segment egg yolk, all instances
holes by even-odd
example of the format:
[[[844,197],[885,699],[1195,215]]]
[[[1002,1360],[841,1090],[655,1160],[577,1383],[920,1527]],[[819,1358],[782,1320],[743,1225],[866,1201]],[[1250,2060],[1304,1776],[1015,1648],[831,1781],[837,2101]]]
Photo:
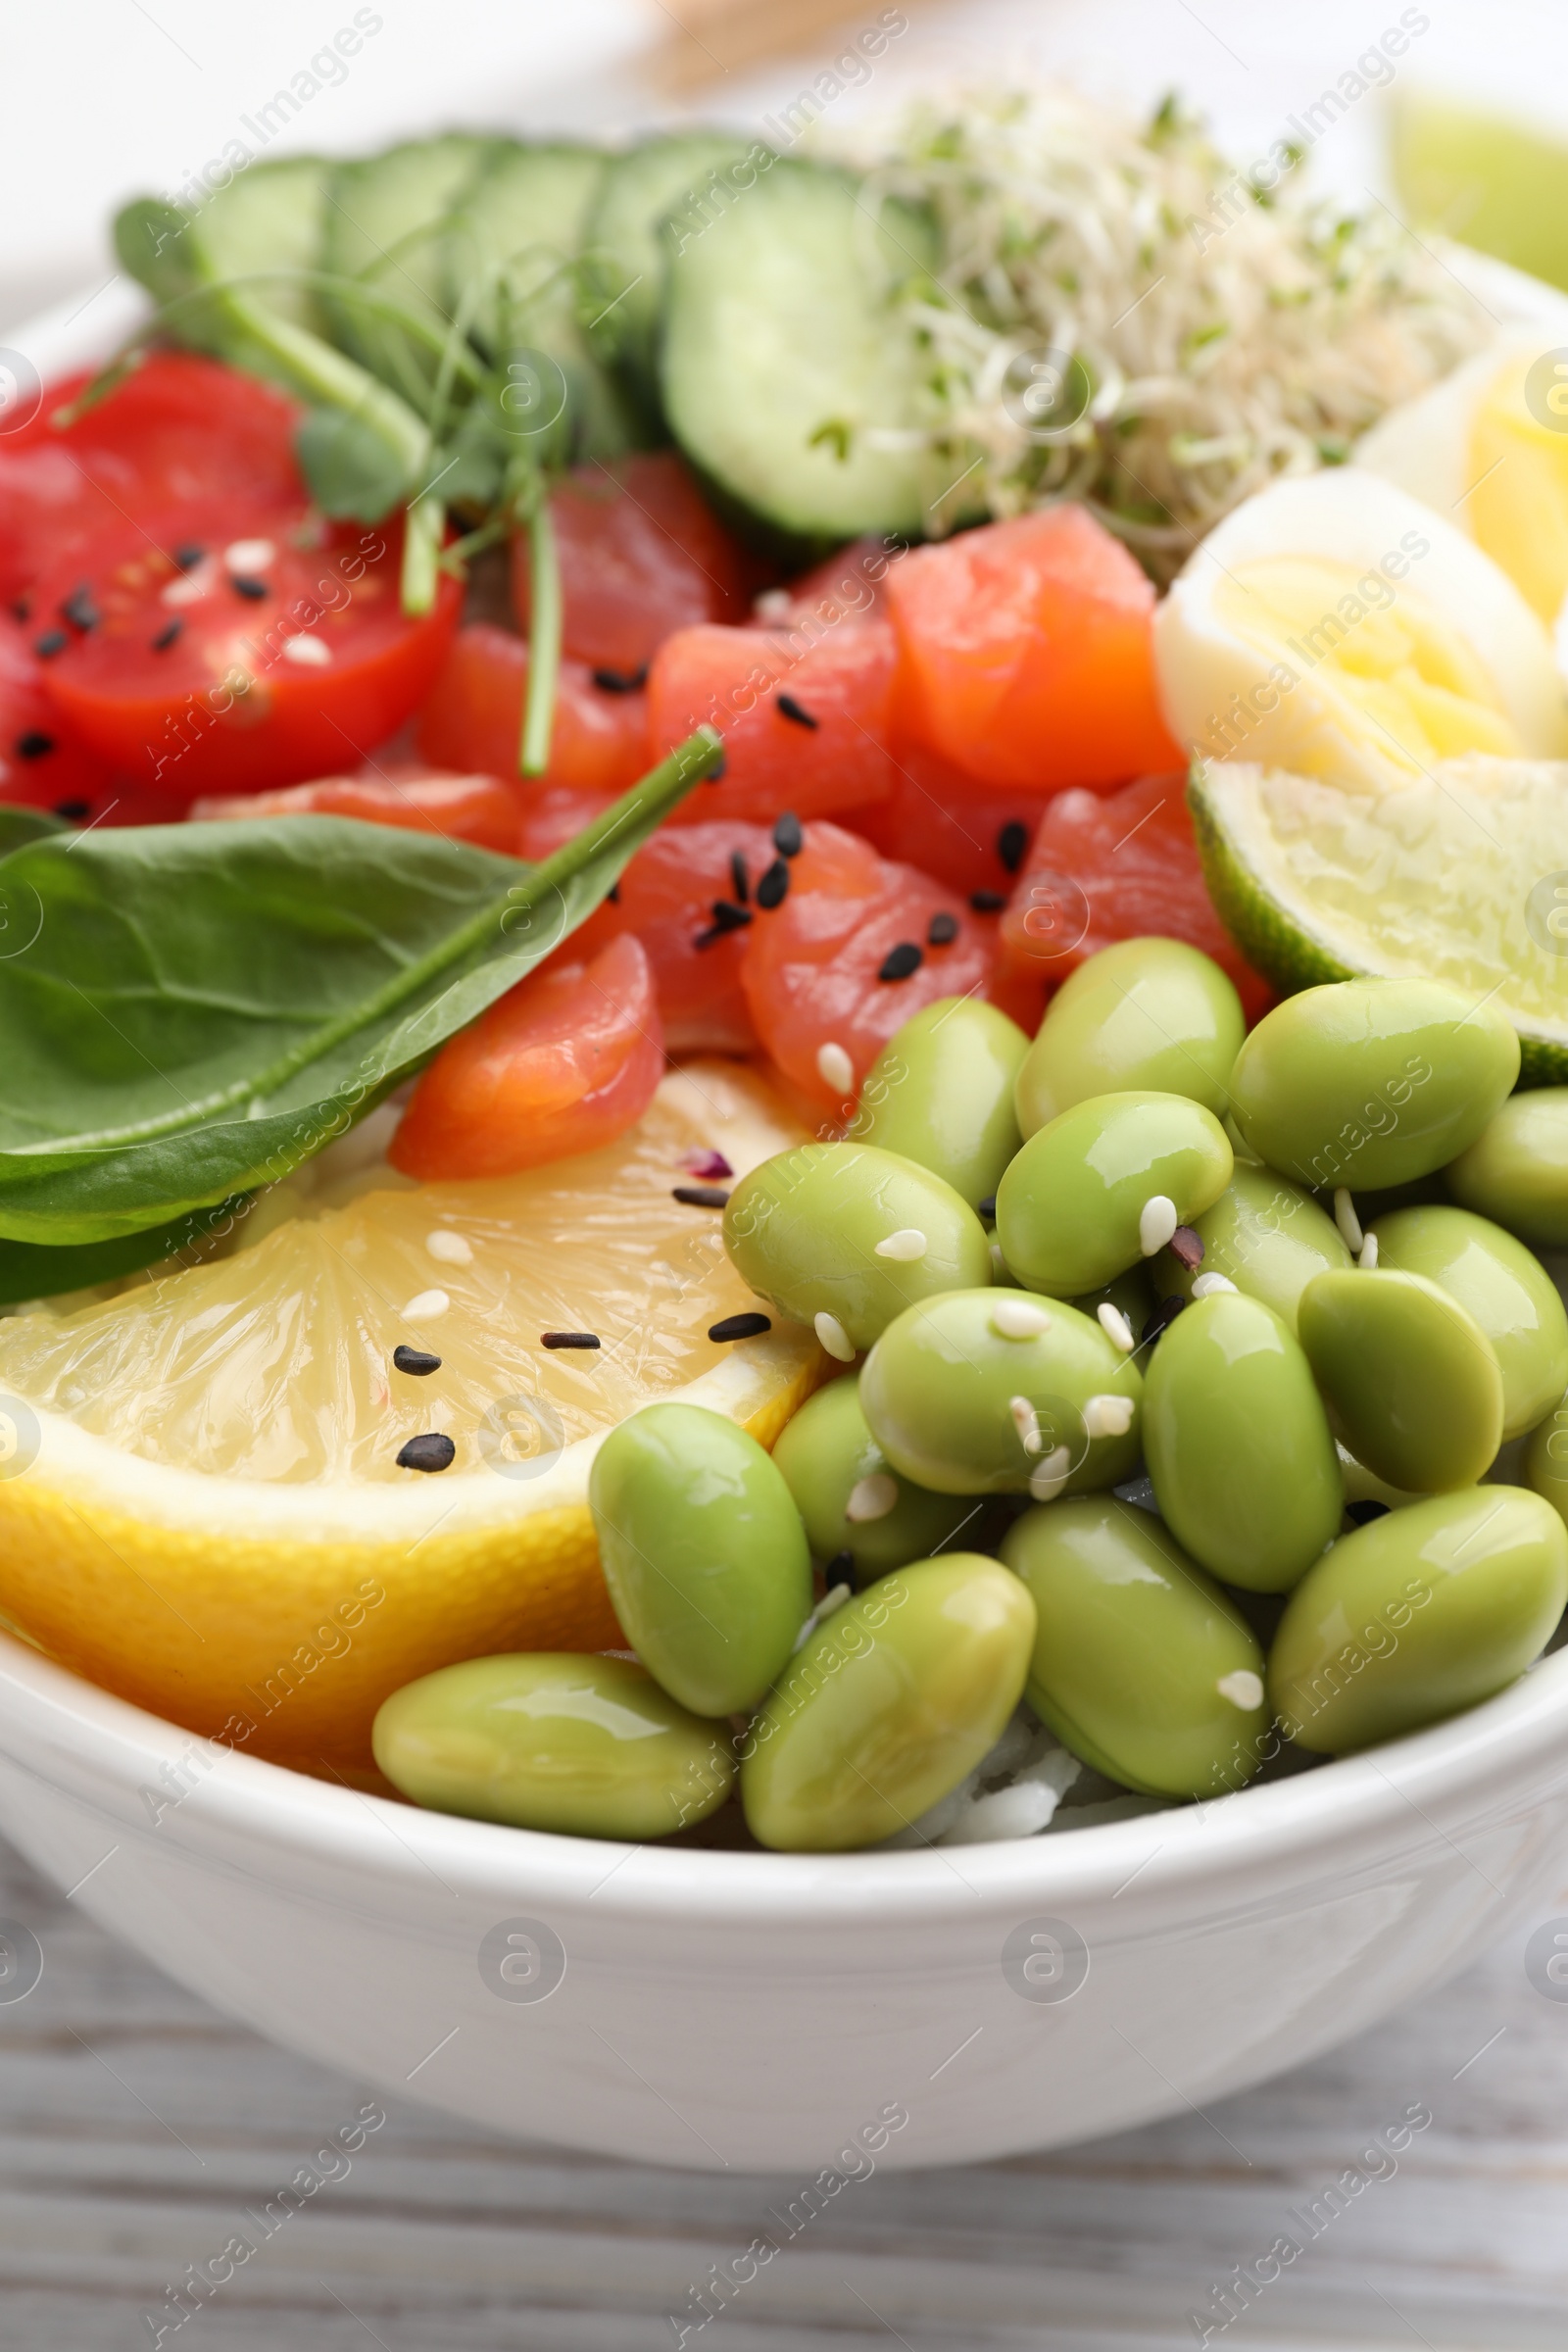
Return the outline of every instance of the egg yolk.
[[[1512,356],[1494,378],[1475,410],[1470,437],[1470,490],[1464,502],[1472,536],[1508,575],[1547,625],[1555,623],[1568,590],[1568,371],[1539,394],[1552,421],[1542,421],[1525,398],[1526,361]]]
[[[1523,749],[1493,679],[1460,631],[1405,580],[1394,585],[1378,574],[1359,575],[1348,565],[1323,558],[1284,555],[1238,565],[1217,585],[1216,615],[1238,635],[1291,672],[1302,718],[1310,710],[1322,737],[1323,773],[1345,766],[1347,746],[1369,752],[1379,767],[1414,779],[1435,761],[1473,751],[1517,758]]]

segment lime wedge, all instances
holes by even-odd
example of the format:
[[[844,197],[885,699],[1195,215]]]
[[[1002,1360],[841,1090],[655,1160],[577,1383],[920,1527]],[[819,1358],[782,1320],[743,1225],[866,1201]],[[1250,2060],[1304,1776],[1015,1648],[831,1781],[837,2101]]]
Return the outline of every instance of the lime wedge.
[[[1507,1010],[1521,1036],[1525,1084],[1568,1083],[1568,763],[1475,758],[1444,763],[1428,779],[1396,792],[1368,796],[1286,771],[1228,761],[1196,766],[1188,790],[1206,882],[1217,909],[1249,961],[1283,993],[1352,976],[1428,976],[1451,981]]]
[[[1568,145],[1513,121],[1428,93],[1406,92],[1392,109],[1391,163],[1398,197],[1411,218],[1560,287],[1568,287]]]

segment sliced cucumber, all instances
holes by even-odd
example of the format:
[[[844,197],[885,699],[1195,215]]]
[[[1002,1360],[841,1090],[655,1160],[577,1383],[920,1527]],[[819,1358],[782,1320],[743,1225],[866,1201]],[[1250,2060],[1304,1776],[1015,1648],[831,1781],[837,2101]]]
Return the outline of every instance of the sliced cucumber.
[[[468,320],[473,338],[491,360],[504,364],[508,354],[540,350],[562,370],[570,454],[605,459],[623,453],[635,438],[626,406],[594,356],[580,319],[584,295],[582,259],[590,215],[610,163],[606,152],[563,143],[508,144],[497,148],[467,192],[446,241],[446,297],[452,313]]]
[[[319,333],[323,322],[315,291],[278,273],[313,270],[318,267],[325,186],[333,167],[318,157],[292,157],[252,165],[210,198],[195,216],[187,233],[198,253],[200,274],[220,287],[231,280],[246,280],[237,290],[248,304],[260,304],[295,324]]]
[[[872,208],[850,175],[796,160],[780,160],[704,222],[670,220],[663,232],[670,265],[661,368],[664,410],[672,431],[694,465],[740,513],[799,541],[834,544],[869,531],[920,534],[944,482],[918,444],[887,446],[874,436],[904,432],[916,423],[921,356],[913,330],[898,316],[891,297],[900,279],[927,271],[935,261],[935,229],[925,215],[907,206]]]
[[[741,136],[712,128],[652,137],[612,159],[586,227],[587,259],[597,302],[589,332],[595,348],[607,362],[620,368],[645,403],[659,405],[658,349],[668,265],[660,227],[668,214],[700,220],[704,208],[717,201],[710,178],[762,150]]]
[[[379,156],[340,167],[326,188],[321,246],[322,268],[385,293],[428,324],[445,329],[451,317],[445,302],[444,244],[449,216],[487,162],[498,142],[477,136],[455,134],[397,146]],[[326,298],[325,307],[335,340],[384,379],[404,389],[416,390],[432,372],[430,353],[350,297],[339,295]]]

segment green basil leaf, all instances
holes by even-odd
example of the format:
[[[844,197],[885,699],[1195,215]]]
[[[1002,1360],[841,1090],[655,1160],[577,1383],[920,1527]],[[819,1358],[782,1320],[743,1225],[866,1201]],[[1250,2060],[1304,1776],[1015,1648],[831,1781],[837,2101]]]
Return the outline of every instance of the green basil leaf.
[[[47,811],[13,804],[0,804],[0,858],[29,842],[64,832],[70,829],[64,820]],[[0,955],[5,948],[0,944]]]
[[[657,825],[722,758],[719,737],[704,727],[552,858],[535,867],[441,837],[322,815],[100,831],[22,847],[0,870],[0,1236],[58,1247],[127,1235],[278,1179],[335,1136],[528,972],[593,910]]]
[[[309,411],[294,434],[296,455],[315,503],[327,515],[376,523],[405,499],[410,479],[405,459],[367,416],[329,408],[318,408]]]
[[[10,1305],[88,1288],[159,1264],[182,1251],[242,1212],[245,1197],[236,1197],[145,1231],[78,1246],[56,1247],[0,1239],[0,1304]]]

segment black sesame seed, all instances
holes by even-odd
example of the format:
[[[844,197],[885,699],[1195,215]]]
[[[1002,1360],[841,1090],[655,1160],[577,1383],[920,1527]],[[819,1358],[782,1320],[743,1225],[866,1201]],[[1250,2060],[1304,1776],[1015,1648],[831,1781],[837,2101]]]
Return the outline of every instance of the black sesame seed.
[[[735,1342],[760,1336],[772,1328],[771,1318],[760,1312],[741,1312],[722,1319],[710,1328],[708,1334],[710,1341],[717,1343]]]
[[[620,891],[618,882],[612,885],[607,895],[609,903],[618,905],[620,901]]]
[[[782,858],[792,858],[799,855],[804,845],[804,836],[800,819],[793,811],[785,811],[777,818],[772,831],[773,845]]]
[[[405,1344],[395,1347],[393,1353],[393,1366],[401,1372],[417,1377],[425,1377],[441,1368],[442,1359],[437,1355]]]
[[[397,1466],[429,1473],[445,1471],[455,1459],[456,1447],[453,1439],[442,1433],[427,1433],[415,1436],[406,1443],[396,1456]]]
[[[826,1586],[829,1592],[839,1585],[854,1585],[854,1554],[846,1549],[839,1552],[827,1563],[824,1573]]]
[[[989,889],[977,889],[970,894],[969,903],[972,910],[978,913],[999,913],[1005,907],[1007,901],[1005,894]]]
[[[44,758],[56,749],[56,739],[47,733],[39,730],[28,730],[17,739],[14,748],[16,756],[21,760],[29,760]]]
[[[940,911],[932,916],[927,933],[927,945],[933,948],[950,945],[957,936],[959,925],[956,917],[949,911]]]
[[[541,1334],[541,1345],[548,1349],[598,1350],[601,1347],[601,1341],[597,1335],[585,1332],[562,1331],[548,1331]]]
[[[87,817],[90,812],[90,803],[84,800],[66,800],[54,805],[53,813],[68,822],[78,822]]]
[[[788,892],[790,881],[790,867],[781,856],[773,860],[759,880],[756,893],[757,904],[760,908],[769,911],[775,909],[783,901]]]
[[[89,583],[81,583],[66,598],[62,600],[58,608],[61,616],[77,631],[85,633],[97,626],[101,616],[93,598]]]
[[[805,709],[797,699],[788,693],[781,692],[775,695],[775,703],[781,716],[794,723],[813,731],[819,727],[820,721]]]
[[[51,628],[42,633],[34,642],[33,650],[38,658],[46,661],[55,658],[66,649],[71,641],[64,630]]]
[[[997,1195],[993,1194],[984,1198],[977,1205],[977,1213],[985,1222],[994,1223],[996,1218],[997,1204]]]
[[[1163,1299],[1145,1323],[1141,1335],[1141,1345],[1151,1345],[1156,1343],[1162,1334],[1190,1302],[1177,1294]]]
[[[244,574],[230,574],[230,584],[235,594],[248,601],[262,601],[270,593],[267,580]]]
[[[730,1194],[727,1189],[711,1186],[691,1185],[673,1187],[671,1197],[678,1202],[696,1207],[723,1209],[729,1201]]]
[[[1007,872],[1015,872],[1019,869],[1028,846],[1028,827],[1020,820],[1009,820],[1001,827],[996,842],[997,856]]]
[[[1347,1503],[1347,1516],[1359,1528],[1389,1513],[1390,1506],[1374,1498],[1369,1498]]]
[[[628,671],[610,666],[596,666],[592,672],[593,682],[600,690],[611,694],[623,695],[639,691],[647,684],[648,666],[644,664]]]
[[[185,625],[183,617],[177,614],[171,617],[160,629],[151,640],[151,651],[162,652],[169,650],[179,638]]]
[[[734,902],[743,906],[747,905],[749,898],[749,877],[744,856],[740,850],[733,850],[730,856],[729,866]]]
[[[172,560],[177,571],[187,574],[205,560],[206,550],[200,545],[193,543],[185,543],[173,551]]]
[[[1199,1234],[1192,1227],[1178,1226],[1172,1236],[1168,1246],[1172,1253],[1184,1267],[1192,1271],[1201,1264],[1204,1254],[1204,1246]]]
[[[713,759],[713,762],[707,772],[705,780],[711,785],[716,785],[723,780],[727,767],[727,754],[721,747]]]
[[[908,978],[918,969],[923,959],[923,951],[917,943],[905,941],[895,946],[884,958],[878,970],[877,977],[881,982],[898,982]]]
[[[746,927],[753,921],[753,915],[750,909],[727,900],[720,899],[711,903],[712,927],[716,933],[721,934]]]

